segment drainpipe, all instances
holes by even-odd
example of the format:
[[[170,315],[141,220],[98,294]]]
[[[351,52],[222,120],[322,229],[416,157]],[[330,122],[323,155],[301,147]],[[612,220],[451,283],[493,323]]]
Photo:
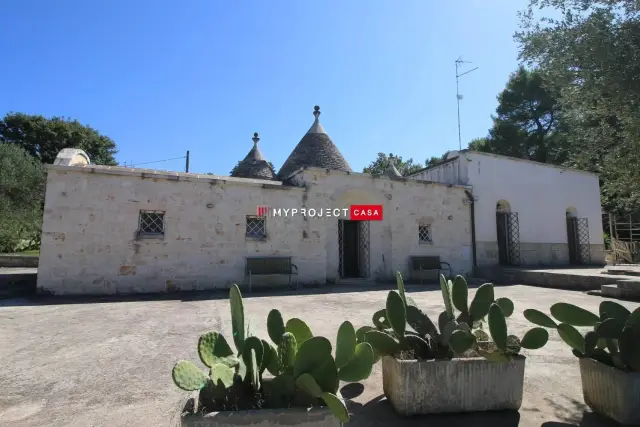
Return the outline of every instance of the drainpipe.
[[[470,211],[471,229],[472,251],[473,273],[475,277],[477,270],[476,240],[475,225],[475,209],[474,196],[470,190],[464,190],[470,203]]]

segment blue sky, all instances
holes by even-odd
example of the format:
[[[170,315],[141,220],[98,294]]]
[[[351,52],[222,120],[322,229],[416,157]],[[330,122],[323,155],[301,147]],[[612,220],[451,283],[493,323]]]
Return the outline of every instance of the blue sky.
[[[260,132],[260,148],[278,169],[313,122],[313,105],[321,105],[321,122],[354,170],[359,171],[383,151],[420,161],[458,147],[454,61],[459,55],[480,68],[461,78],[461,113],[463,146],[475,137],[486,135],[499,91],[503,89],[509,74],[517,68],[517,47],[512,36],[518,25],[517,11],[525,7],[525,0],[405,0],[245,1],[237,0],[149,1],[23,0],[3,3],[0,44],[6,62],[0,69],[0,116],[10,111],[75,118],[111,137],[119,145],[118,162],[134,164],[182,156],[191,150],[191,172],[211,172],[225,175],[251,149],[253,132]],[[182,171],[183,159],[141,166]]]

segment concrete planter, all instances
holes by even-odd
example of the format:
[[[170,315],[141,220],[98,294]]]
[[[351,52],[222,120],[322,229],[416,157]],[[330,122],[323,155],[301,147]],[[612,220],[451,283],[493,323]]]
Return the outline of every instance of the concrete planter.
[[[640,425],[640,373],[628,373],[588,358],[580,358],[579,361],[584,401],[593,411],[609,417],[622,424],[633,425]]]
[[[427,361],[407,360],[399,360],[386,355],[382,360],[383,374],[383,387],[384,393],[396,411],[403,416],[423,414],[501,410],[518,410],[522,404],[525,364],[525,356],[517,356],[511,363],[495,363],[478,357],[447,360],[431,360]]]
[[[279,426],[318,427],[338,427],[342,425],[327,407],[315,407],[309,408],[299,407],[276,409],[213,412],[202,414],[198,409],[198,392],[184,404],[182,404],[179,427],[236,427],[240,426],[273,427]]]

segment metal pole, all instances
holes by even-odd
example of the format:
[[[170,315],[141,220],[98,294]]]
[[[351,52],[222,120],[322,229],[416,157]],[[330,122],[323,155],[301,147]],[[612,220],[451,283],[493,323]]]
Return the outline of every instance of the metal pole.
[[[186,155],[186,159],[185,172],[188,173],[189,173],[189,166],[190,154],[189,150],[187,150]]]
[[[458,74],[458,70],[460,66],[464,63],[471,63],[467,61],[463,61],[461,57],[455,61],[456,71],[456,90],[457,104],[458,126],[459,150],[462,150],[461,139],[461,132],[460,109],[460,101],[461,97],[459,93],[459,77],[463,76],[472,72],[478,69],[480,67],[476,67],[461,74]]]
[[[459,84],[459,76],[457,70],[458,72],[458,64],[456,61],[456,87],[457,109],[457,118],[458,128],[459,146],[459,150],[461,150],[461,132],[460,113],[460,105]]]

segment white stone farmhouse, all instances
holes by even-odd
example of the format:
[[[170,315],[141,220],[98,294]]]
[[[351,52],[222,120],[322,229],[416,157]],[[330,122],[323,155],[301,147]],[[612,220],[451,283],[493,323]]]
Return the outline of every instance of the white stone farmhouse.
[[[267,285],[322,285],[329,283],[393,280],[396,270],[408,278],[422,276],[415,271],[415,260],[433,256],[450,265],[450,274],[472,275],[475,264],[569,263],[569,240],[578,253],[573,262],[601,263],[603,255],[598,179],[592,174],[463,151],[444,163],[404,179],[393,166],[382,176],[353,172],[319,122],[319,107],[314,108],[315,121],[275,175],[258,146],[259,136],[254,133],[253,146],[231,177],[108,166],[93,165],[81,150],[65,149],[48,169],[44,218],[38,277],[38,291],[56,294],[102,294],[158,292],[228,288],[232,284],[256,287]],[[266,205],[274,208],[343,209],[355,204],[383,205],[382,221],[352,221],[344,217],[258,217],[257,206]],[[297,275],[267,275],[274,265]],[[587,249],[578,234],[588,221]],[[576,223],[575,236],[567,232],[567,225]],[[566,213],[579,218],[573,222],[566,221]]]

